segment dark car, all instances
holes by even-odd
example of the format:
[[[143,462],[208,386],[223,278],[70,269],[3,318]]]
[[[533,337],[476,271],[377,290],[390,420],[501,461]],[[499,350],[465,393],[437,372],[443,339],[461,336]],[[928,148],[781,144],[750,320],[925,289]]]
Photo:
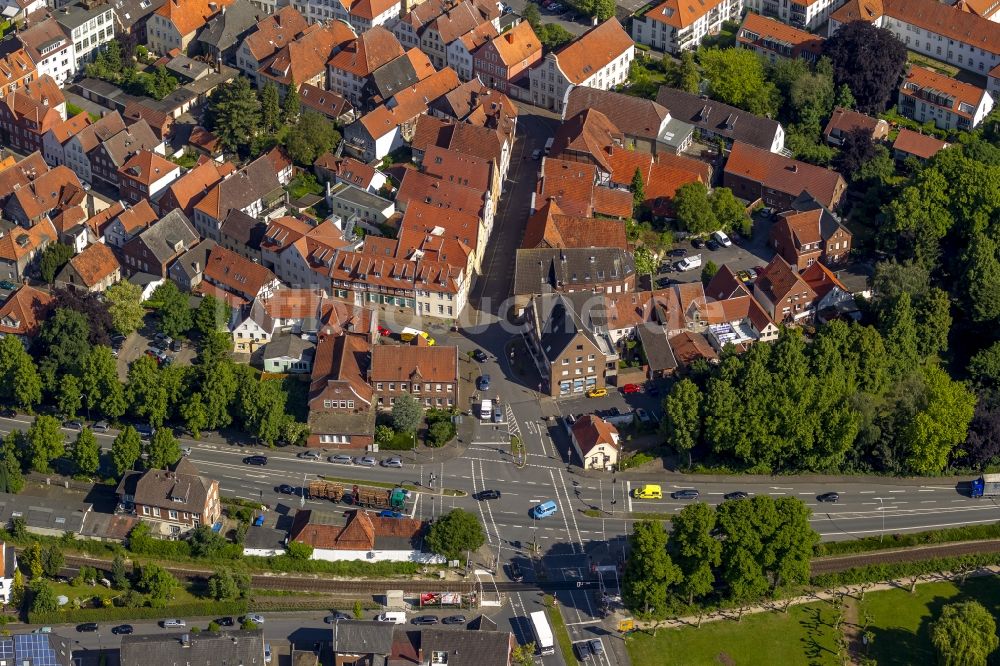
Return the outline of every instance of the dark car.
[[[174,340],[170,345],[171,351],[176,352],[180,352],[183,348],[183,342],[180,340]]]
[[[134,629],[132,625],[128,624],[122,624],[112,628],[112,633],[118,635],[129,635],[133,633]]]
[[[680,283],[676,280],[671,278],[661,278],[656,281],[656,286],[660,288],[664,288]]]
[[[573,644],[574,651],[578,660],[583,661],[587,660],[591,656],[592,652],[588,642],[579,642]]]
[[[488,356],[484,351],[480,349],[475,349],[472,354],[473,358],[478,362],[483,363],[488,360]]]
[[[717,241],[713,240],[709,240],[706,244],[706,248],[711,251],[718,250],[721,246]]]
[[[267,457],[260,455],[256,455],[243,458],[243,463],[249,465],[267,466]]]
[[[467,618],[463,615],[454,615],[452,616],[445,617],[442,621],[443,624],[450,625],[464,624],[467,622]]]
[[[687,255],[688,251],[686,248],[677,248],[669,251],[669,256],[676,257],[683,257]]]
[[[671,497],[674,499],[679,499],[690,500],[697,499],[700,495],[699,491],[695,489],[683,489],[671,493]]]
[[[591,650],[595,656],[599,656],[604,654],[604,647],[602,641],[598,638],[590,639],[589,646]]]
[[[700,249],[705,246],[704,245],[704,241],[700,239],[695,239],[691,241],[692,245],[695,249]]]
[[[90,622],[77,625],[76,630],[79,632],[95,632],[99,629],[97,623]]]
[[[292,495],[296,493],[296,489],[292,486],[288,484],[282,484],[277,487],[277,492],[281,494]]]
[[[13,418],[17,416],[17,412],[13,409],[9,408],[5,408],[0,411],[0,417],[7,418]]]
[[[219,618],[215,621],[218,625],[228,627],[234,626],[235,622],[233,616],[227,616]]]
[[[490,377],[487,373],[478,378],[476,383],[477,389],[481,391],[485,391],[489,389],[490,385]]]
[[[349,614],[342,612],[335,612],[332,614],[324,617],[324,622],[328,624],[333,624],[339,620],[342,621],[349,621],[355,619]]]
[[[520,566],[515,562],[511,562],[509,567],[510,573],[510,578],[515,582],[522,582],[524,577],[523,572]]]
[[[413,618],[411,622],[415,625],[431,625],[438,624],[439,620],[436,616],[430,615],[421,615]]]
[[[739,500],[748,498],[748,493],[741,491],[734,491],[724,495],[724,500]]]
[[[830,492],[819,495],[816,499],[820,502],[826,502],[835,503],[839,502],[839,494],[835,492]]]
[[[501,491],[494,489],[486,489],[476,494],[475,498],[480,501],[496,499],[500,499],[501,495]]]

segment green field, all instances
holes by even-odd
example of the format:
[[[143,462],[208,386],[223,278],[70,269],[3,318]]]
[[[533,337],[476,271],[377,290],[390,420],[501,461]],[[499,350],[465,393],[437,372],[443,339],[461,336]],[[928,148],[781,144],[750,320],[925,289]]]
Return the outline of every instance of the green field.
[[[946,604],[967,600],[979,600],[995,617],[1000,617],[1000,577],[986,576],[968,579],[965,585],[960,587],[952,582],[932,583],[917,586],[915,594],[910,594],[908,590],[899,589],[867,594],[861,607],[860,619],[862,623],[866,613],[870,616],[874,642],[871,648],[871,656],[877,660],[879,666],[935,663],[935,659],[929,638],[929,624],[940,615],[941,609]]]
[[[832,625],[837,613],[828,603],[818,603],[791,607],[788,613],[773,612],[744,616],[742,622],[728,621],[706,623],[700,628],[660,629],[655,638],[651,634],[636,632],[626,642],[633,664],[655,666],[706,666],[722,664],[733,666],[772,666],[777,664],[831,666],[840,664]]]

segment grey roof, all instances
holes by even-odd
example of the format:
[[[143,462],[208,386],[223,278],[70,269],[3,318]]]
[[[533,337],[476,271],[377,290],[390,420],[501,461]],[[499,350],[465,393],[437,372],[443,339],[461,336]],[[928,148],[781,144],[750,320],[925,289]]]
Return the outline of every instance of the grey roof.
[[[584,324],[576,310],[580,303],[579,299],[569,299],[566,294],[549,294],[536,295],[532,300],[531,304],[535,321],[539,328],[540,347],[547,358],[551,361],[559,358],[564,350],[571,345],[578,335],[583,335],[596,345],[598,344],[593,334]]]
[[[669,343],[663,327],[652,323],[638,325],[637,329],[639,337],[650,371],[655,372],[676,369],[678,364]]]
[[[196,278],[203,273],[208,260],[208,255],[216,246],[215,241],[207,239],[200,242],[180,256],[171,267],[171,271],[177,270],[183,272],[186,277],[190,280]]]
[[[165,68],[170,72],[182,77],[182,81],[188,82],[198,80],[215,70],[210,64],[182,55],[179,55],[172,58],[166,63]]]
[[[421,652],[426,656],[441,652],[447,652],[447,660],[439,663],[446,663],[450,666],[508,666],[511,638],[510,632],[492,631],[455,631],[444,629],[426,628],[421,631]]]
[[[418,75],[413,66],[409,57],[404,54],[376,69],[370,76],[370,84],[366,85],[366,92],[370,93],[374,92],[386,100],[393,96],[401,90],[413,85],[419,81]]]
[[[624,134],[651,139],[655,139],[659,136],[661,127],[670,114],[667,108],[654,101],[620,93],[583,86],[577,86],[570,90],[563,118],[568,119],[587,109],[593,109],[599,111],[609,118]]]
[[[263,629],[257,629],[252,631],[237,630],[233,631],[174,634],[129,635],[121,637],[120,666],[162,666],[201,665],[264,666],[264,650]],[[165,610],[165,617],[170,613]]]
[[[53,18],[47,18],[21,31],[16,32],[12,38],[3,40],[0,50],[6,54],[15,49],[19,41],[34,62],[40,62],[42,58],[40,51],[51,45],[63,42],[63,45],[57,50],[63,50],[69,48],[72,42],[65,34],[59,24]]]
[[[388,655],[392,652],[393,637],[395,625],[391,623],[360,621],[343,621],[335,624],[331,631],[331,645],[333,653],[352,654],[365,654]]]
[[[0,638],[0,663],[10,663],[25,666],[69,666],[73,663],[72,656],[72,641],[56,634],[46,633],[26,633]]]
[[[284,548],[284,542],[287,536],[287,531],[260,526],[252,526],[248,530],[244,538],[243,543],[244,548],[261,549],[273,549]]]
[[[113,12],[113,8],[107,4],[98,4],[89,9],[85,6],[81,4],[68,5],[57,10],[53,11],[53,16],[57,22],[67,30],[70,31],[86,23],[97,16],[109,11]]]
[[[235,46],[256,24],[260,18],[260,11],[247,0],[237,0],[227,7],[223,7],[221,12],[206,24],[195,40],[211,45],[220,51],[224,51]]]
[[[104,141],[105,150],[116,166],[121,166],[136,153],[144,149],[152,150],[161,142],[157,138],[148,124],[144,119],[141,119]]]
[[[162,6],[166,0],[115,0],[114,5],[117,22],[126,28],[130,28],[142,19],[149,16]]]
[[[731,140],[741,141],[769,151],[780,128],[779,122],[763,117],[754,115],[741,109],[701,96],[690,94],[680,90],[662,86],[657,96],[657,102],[668,109],[672,117]]]
[[[138,239],[151,251],[156,259],[163,265],[182,252],[190,248],[201,239],[184,213],[179,209],[174,209],[139,235]]]
[[[200,514],[204,512],[212,481],[199,475],[194,465],[186,458],[182,458],[170,469],[153,469],[142,472],[132,471],[126,473],[115,490],[118,496],[133,496],[136,504],[158,507],[167,507],[196,514]]]
[[[315,353],[315,345],[307,340],[303,339],[301,335],[283,334],[274,337],[266,346],[263,355],[264,360],[268,359],[286,357],[290,358],[303,359],[307,358],[311,360]]]
[[[241,245],[245,246],[249,249],[258,252],[267,229],[267,224],[249,215],[238,209],[232,209],[223,222],[220,229],[222,235],[232,239]]]
[[[373,211],[382,211],[392,206],[393,202],[380,196],[345,182],[340,182],[332,187],[330,193],[330,198],[340,199],[355,205],[360,206]]]
[[[310,409],[307,421],[311,433],[318,434],[330,433],[341,434],[373,434],[375,427],[375,409],[369,409],[355,412],[325,411]]]
[[[514,294],[534,294],[557,290],[572,290],[591,289],[609,282],[618,282],[635,273],[633,257],[620,248],[533,248],[517,250],[514,289]]]
[[[273,164],[268,155],[264,154],[217,185],[219,189],[219,207],[221,219],[225,219],[233,209],[243,209],[275,190],[281,187],[274,169]]]
[[[93,506],[89,503],[78,503],[61,499],[52,499],[45,497],[21,496],[4,493],[0,493],[0,524],[8,525],[12,517],[23,517],[28,528],[32,528],[65,532],[81,533],[86,519]]]

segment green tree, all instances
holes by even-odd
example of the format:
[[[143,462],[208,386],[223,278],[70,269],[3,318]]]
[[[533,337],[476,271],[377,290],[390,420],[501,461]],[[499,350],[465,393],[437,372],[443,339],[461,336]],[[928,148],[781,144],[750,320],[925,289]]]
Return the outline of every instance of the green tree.
[[[375,440],[380,446],[384,446],[390,443],[394,437],[394,431],[388,426],[381,424],[376,426],[375,431]],[[1000,348],[999,344],[997,348]]]
[[[134,427],[130,425],[126,425],[112,442],[111,457],[117,476],[122,476],[126,472],[132,469],[142,453],[142,445],[140,436]]]
[[[823,55],[830,59],[835,82],[837,86],[847,85],[857,102],[857,108],[864,113],[875,114],[883,112],[894,94],[907,60],[906,47],[888,30],[863,21],[854,21],[823,43]]]
[[[697,181],[682,185],[675,193],[673,201],[674,209],[677,220],[683,229],[694,234],[703,234],[715,231],[719,226],[709,199],[707,187],[702,183]]]
[[[171,596],[178,584],[173,575],[158,565],[151,563],[140,566],[136,582],[136,587],[138,591],[149,595],[154,606],[162,606]]]
[[[454,436],[455,432],[454,426],[448,421],[437,421],[430,426],[428,430],[428,438],[433,446],[442,446],[450,440]]]
[[[731,599],[740,604],[750,603],[761,599],[770,587],[764,567],[764,556],[765,542],[772,533],[777,516],[774,510],[774,500],[769,496],[757,495],[751,498],[736,502],[725,502],[718,507],[717,516],[722,545],[720,574],[723,582],[727,585]]]
[[[542,25],[541,20],[542,19],[540,11],[537,6],[532,3],[527,3],[522,13],[522,17],[532,28],[537,35]]]
[[[104,293],[105,300],[108,304],[108,308],[113,328],[122,335],[128,335],[139,329],[142,324],[145,312],[141,299],[142,291],[141,287],[126,280],[122,280],[108,288]]]
[[[1000,316],[1000,263],[998,259],[996,242],[987,234],[979,234],[968,244],[961,263],[965,266],[964,290],[966,309],[976,323],[995,322]]]
[[[166,280],[152,293],[152,299],[160,304],[158,312],[160,319],[160,331],[174,338],[178,338],[186,334],[192,325],[192,312],[188,303],[188,296],[179,290],[175,283],[170,280]]]
[[[523,645],[518,644],[513,650],[511,656],[511,660],[514,666],[534,666],[535,660],[536,645],[533,641]]]
[[[167,416],[169,408],[167,389],[161,379],[161,372],[155,359],[144,354],[131,363],[128,370],[126,387],[127,403],[131,405],[132,411],[137,417],[146,419],[151,425],[158,428],[163,424]]]
[[[978,601],[966,601],[945,605],[942,609],[940,617],[931,624],[931,642],[936,652],[939,666],[986,666],[991,656],[1000,644],[996,631],[996,623],[991,613]]]
[[[922,367],[924,387],[926,392],[919,411],[907,424],[901,434],[901,442],[907,452],[907,464],[917,474],[933,474],[941,472],[947,465],[955,446],[965,441],[974,412],[976,398],[962,383],[953,381],[938,365],[929,364]]]
[[[194,327],[202,336],[206,336],[211,332],[217,332],[226,330],[231,316],[231,307],[223,300],[209,294],[204,297],[196,309],[194,315]]]
[[[778,516],[773,533],[766,542],[765,562],[771,578],[773,589],[776,590],[783,586],[805,585],[809,582],[810,572],[810,562],[815,546],[819,541],[819,536],[812,528],[810,524],[811,511],[802,501],[791,497],[779,497],[773,503]]]
[[[85,404],[88,410],[95,409],[110,418],[115,419],[123,415],[126,410],[125,396],[123,387],[118,378],[116,360],[109,347],[101,345],[93,347],[86,357],[83,368],[81,385]]]
[[[58,273],[69,261],[74,255],[74,250],[72,246],[58,242],[49,244],[43,251],[39,264],[39,270],[42,280],[49,284],[53,283]]]
[[[599,22],[603,22],[615,16],[616,8],[616,4],[614,0],[596,0],[595,7],[595,16]]]
[[[682,572],[672,561],[667,552],[667,535],[659,521],[640,520],[633,524],[633,532],[629,537],[630,553],[622,579],[622,595],[626,607],[643,617],[652,618],[663,617],[667,611],[669,590],[673,586],[681,582]]]
[[[752,221],[744,206],[735,196],[729,188],[720,187],[714,189],[709,197],[712,211],[718,228],[727,231],[737,231],[745,236],[750,236]]]
[[[58,610],[58,599],[51,585],[46,581],[39,579],[32,581],[30,585],[31,597],[31,612],[36,613],[50,613]]]
[[[151,469],[164,469],[176,463],[181,457],[179,444],[169,428],[164,427],[156,430],[150,440],[147,450],[147,466]]]
[[[23,345],[17,336],[7,335],[0,338],[0,397],[6,401],[11,401],[14,397],[13,385],[15,372],[26,352]]]
[[[931,287],[915,305],[918,328],[918,353],[923,357],[928,358],[937,356],[947,351],[948,347],[948,336],[952,325],[951,304],[948,293],[936,287]]]
[[[279,94],[276,86],[272,81],[267,81],[261,90],[260,95],[261,127],[264,132],[273,134],[278,131],[282,124],[281,109]]]
[[[53,578],[57,577],[60,573],[65,563],[65,559],[58,545],[53,543],[43,552],[42,561],[44,574],[48,577]]]
[[[58,386],[59,379],[66,374],[81,375],[83,362],[89,354],[91,347],[89,340],[90,328],[87,317],[80,312],[63,307],[57,307],[51,316],[43,323],[39,335],[41,353],[39,367],[47,390],[54,391]]]
[[[248,154],[249,148],[260,131],[261,117],[261,103],[246,77],[238,76],[230,83],[221,85],[214,91],[209,101],[207,119],[209,127],[228,151]]]
[[[689,469],[692,465],[691,451],[700,442],[702,419],[700,409],[703,398],[699,386],[689,379],[684,379],[674,385],[670,393],[663,401],[663,406],[665,418],[662,422],[667,444],[679,454],[687,453]]]
[[[14,371],[13,384],[15,401],[24,410],[31,411],[41,402],[42,394],[42,382],[32,357],[25,354],[20,359]]]
[[[630,189],[633,195],[633,207],[638,208],[642,206],[645,200],[645,188],[644,181],[641,170],[637,167],[633,175]]]
[[[27,449],[26,459],[30,468],[34,471],[41,472],[50,472],[49,462],[61,456],[66,452],[60,423],[56,418],[42,414],[36,418],[27,431],[25,442]]]
[[[694,56],[694,52],[689,50],[683,50],[678,60],[664,56],[665,81],[668,86],[679,89],[690,94],[696,94],[700,91],[701,71]]]
[[[910,293],[903,292],[887,314],[887,327],[884,333],[885,345],[896,377],[902,375],[910,371],[917,366],[919,357],[918,346],[918,336]]]
[[[764,60],[754,52],[746,49],[722,49],[712,48],[700,52],[699,59],[704,76],[708,83],[711,97],[756,114],[772,117],[776,115],[778,104],[778,93],[775,85],[767,80]]]
[[[210,596],[217,600],[230,600],[239,597],[239,590],[231,571],[227,569],[222,569],[217,571],[209,578],[208,585],[208,591]]]
[[[311,560],[314,550],[311,545],[295,541],[290,541],[287,545],[287,555],[293,559],[302,560]]]
[[[354,617],[359,620],[363,618],[363,609],[360,600],[355,600],[352,611]]]
[[[11,598],[10,603],[15,608],[22,608],[25,600],[25,584],[24,577],[20,569],[15,569],[11,589]]]
[[[855,109],[857,105],[854,97],[851,92],[850,87],[846,84],[841,84],[836,91],[834,103],[835,107],[839,107],[850,110]]]
[[[641,246],[634,249],[633,257],[636,273],[640,275],[654,275],[658,272],[658,268],[656,259],[647,247]]]
[[[689,605],[693,604],[695,599],[706,596],[713,591],[715,580],[714,569],[721,564],[721,544],[714,534],[716,526],[716,516],[715,509],[706,503],[700,502],[686,506],[674,517],[668,543],[669,552],[673,561],[680,570],[682,577],[677,591],[686,598]]]
[[[82,396],[80,388],[80,383],[77,377],[73,375],[66,375],[60,384],[57,400],[57,408],[62,415],[68,418],[75,418],[82,406]]]
[[[290,126],[285,136],[284,146],[292,160],[298,164],[305,166],[311,166],[319,156],[334,149],[341,140],[341,135],[324,115],[308,110],[303,113],[296,124]]]
[[[200,439],[200,434],[207,424],[207,414],[201,393],[193,392],[187,401],[181,405],[180,410],[181,417],[184,419],[185,426],[192,434],[195,439]]]
[[[300,113],[300,103],[298,87],[293,77],[289,83],[282,104],[282,113],[284,122],[288,124],[294,123],[299,119]]]
[[[112,562],[109,581],[110,579],[113,589],[122,590],[129,586],[129,580],[128,573],[124,559],[120,554],[116,554]]]
[[[975,354],[970,360],[967,371],[975,385],[981,389],[995,389],[1000,387],[1000,342],[997,342]]]
[[[76,439],[73,450],[73,458],[78,473],[82,475],[89,476],[96,474],[100,466],[100,447],[94,434],[90,428],[85,427],[81,430]]]
[[[557,23],[549,23],[541,26],[536,32],[537,35],[544,48],[549,51],[556,50],[574,40],[574,35],[561,25]]]
[[[391,410],[393,427],[398,432],[405,432],[410,433],[415,432],[423,417],[423,408],[417,400],[409,394],[404,394],[396,398]]]
[[[201,524],[192,531],[189,541],[192,556],[196,557],[211,558],[223,557],[227,542],[225,538],[212,530],[210,526]]]
[[[44,571],[44,561],[43,552],[40,543],[36,541],[32,541],[20,554],[19,561],[21,568],[27,571],[30,576],[33,580],[41,578]]]
[[[719,269],[713,260],[708,260],[703,264],[701,275],[701,279],[706,285],[717,273]]]
[[[3,438],[2,447],[0,447],[0,492],[16,494],[22,491],[25,483],[22,471],[21,462],[18,457],[18,451],[23,448],[22,442],[25,436],[21,431],[12,431]]]
[[[471,513],[456,507],[433,522],[427,534],[426,544],[432,552],[439,554],[449,560],[462,559],[467,552],[478,550],[485,541],[485,535],[479,520]]]

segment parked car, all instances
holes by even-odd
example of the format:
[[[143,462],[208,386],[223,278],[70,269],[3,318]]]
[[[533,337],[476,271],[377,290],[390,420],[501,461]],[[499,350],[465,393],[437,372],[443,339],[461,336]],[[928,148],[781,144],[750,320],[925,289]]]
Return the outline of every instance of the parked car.
[[[297,492],[294,487],[288,484],[280,484],[277,488],[277,492],[281,494],[289,495],[293,495]]]
[[[6,280],[2,280],[4,281],[0,281],[0,289],[9,290],[15,290],[18,286],[13,282]]]
[[[592,398],[599,398],[607,396],[608,393],[606,388],[593,388],[586,392],[587,397]]]
[[[685,256],[689,251],[685,248],[676,248],[669,251],[669,256],[676,257],[681,257]]]
[[[166,619],[160,622],[161,627],[168,629],[173,628],[182,628],[186,627],[186,622],[181,619]]]
[[[112,633],[116,635],[130,635],[134,633],[134,629],[132,625],[128,624],[122,624],[112,628]]]
[[[176,352],[180,352],[183,348],[183,342],[180,340],[173,340],[169,347],[171,351]]]
[[[354,459],[354,464],[361,466],[373,467],[377,465],[377,461],[374,457],[368,456],[362,456]]]
[[[639,385],[630,383],[631,384],[625,384],[622,388],[622,392],[625,394],[633,394],[640,393],[642,390]]]
[[[65,428],[79,431],[83,429],[83,423],[77,420],[72,420],[64,423],[63,426]]]
[[[17,414],[16,410],[9,408],[5,408],[0,411],[0,417],[7,418],[16,418]]]
[[[697,499],[700,495],[699,491],[695,489],[683,489],[671,493],[671,498],[675,499],[692,500]]]
[[[328,457],[328,461],[335,464],[350,465],[354,464],[353,458],[349,455],[343,454],[339,454]]]
[[[334,624],[337,620],[344,621],[349,621],[354,619],[353,616],[343,612],[335,612],[332,614],[324,617],[324,622],[328,624]]]
[[[504,413],[499,404],[498,403],[493,411],[492,418],[493,423],[500,423],[503,421]]]
[[[109,422],[101,420],[92,425],[92,431],[97,432],[109,432]]]
[[[318,451],[304,451],[297,454],[297,458],[308,460],[320,460],[322,456]]]
[[[718,230],[712,234],[714,240],[724,247],[730,247],[732,244],[732,242],[725,232]]]
[[[523,572],[521,568],[517,562],[511,562],[509,567],[510,575],[511,580],[515,582],[522,582],[524,577]]]
[[[573,644],[574,651],[578,660],[580,661],[584,661],[588,660],[592,653],[590,647],[589,642],[585,641],[581,641]]]
[[[724,495],[724,500],[738,500],[745,499],[749,496],[747,492],[741,491],[734,491]]]
[[[254,455],[243,458],[243,463],[248,465],[265,466],[267,465],[267,457],[262,455]]]
[[[221,626],[227,627],[231,627],[235,625],[235,619],[231,616],[226,616],[224,617],[218,618],[215,622]]]
[[[480,376],[477,380],[476,384],[477,390],[481,391],[485,391],[489,390],[490,386],[490,375],[485,374]]]
[[[700,249],[704,247],[704,241],[696,238],[691,241],[692,246],[696,249]]]
[[[536,161],[540,159],[542,153],[542,149],[534,149],[531,154],[531,158]]]
[[[758,272],[755,269],[751,268],[746,271],[751,282],[755,280],[758,276]]]
[[[265,624],[265,620],[262,615],[255,613],[249,613],[244,616],[240,618],[241,623],[249,621],[257,625]]]
[[[713,239],[709,239],[705,245],[708,250],[713,251],[720,249],[721,245]]]
[[[381,460],[381,465],[385,467],[398,468],[402,468],[403,464],[401,458],[397,457],[392,457]]]
[[[472,354],[473,358],[478,362],[483,363],[488,360],[488,356],[484,351],[480,349],[475,349]]]
[[[816,499],[820,502],[824,502],[835,503],[839,502],[839,494],[836,492],[830,492],[819,495]]]
[[[192,454],[193,450],[192,447],[182,447],[181,452],[183,457],[188,457]]]
[[[442,621],[443,624],[450,625],[465,624],[467,620],[466,616],[462,615],[454,615],[445,617]]]
[[[380,511],[378,515],[385,518],[403,518],[403,513],[396,511],[387,509]]]
[[[642,408],[637,408],[635,412],[636,416],[641,423],[647,424],[652,422],[654,420],[652,418],[646,410]]]
[[[79,632],[95,632],[99,629],[97,623],[92,622],[88,622],[77,625],[76,630]]]
[[[589,640],[589,647],[596,657],[598,657],[604,654],[604,647],[602,642],[600,638],[595,638]]]
[[[501,495],[501,491],[494,489],[484,489],[476,494],[474,497],[478,500],[481,501],[500,499]]]
[[[412,624],[419,625],[432,625],[436,624],[440,621],[436,616],[430,615],[423,615],[415,617],[411,620]]]

